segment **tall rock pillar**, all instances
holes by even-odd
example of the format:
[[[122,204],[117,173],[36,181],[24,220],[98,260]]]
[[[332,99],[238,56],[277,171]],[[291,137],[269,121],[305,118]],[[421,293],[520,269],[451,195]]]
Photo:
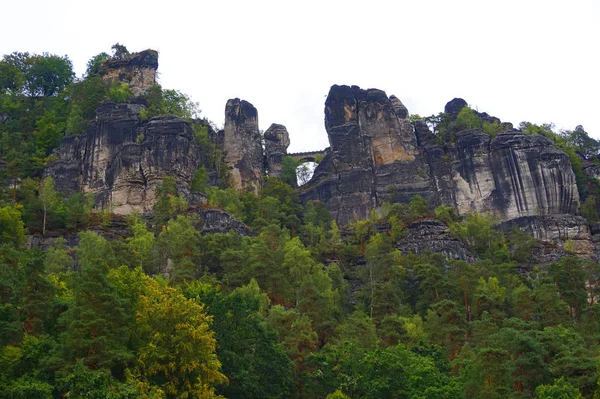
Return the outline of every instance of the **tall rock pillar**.
[[[290,144],[289,134],[285,126],[274,123],[264,132],[266,158],[269,176],[281,178],[282,174],[282,159],[287,153],[287,149]]]
[[[143,95],[151,87],[156,83],[156,73],[158,66],[158,52],[153,50],[146,50],[141,52],[132,54],[124,58],[111,58],[104,63],[99,71],[99,73],[105,83],[109,84],[114,83],[127,83],[129,86],[134,96]]]
[[[223,148],[225,156],[225,162],[229,165],[233,184],[236,189],[248,189],[257,193],[261,187],[262,179],[264,172],[264,159],[258,123],[258,114],[256,108],[249,102],[236,98],[228,100],[225,111],[225,122]]]
[[[315,171],[314,182],[301,193],[302,200],[318,200],[324,203],[340,224],[367,218],[371,210],[386,201],[407,203],[415,195],[420,195],[434,205],[436,200],[429,175],[429,169],[417,144],[417,138],[408,119],[408,109],[394,96],[388,97],[384,91],[375,89],[363,90],[356,86],[343,86],[333,85],[325,102],[325,126],[328,134],[331,150]]]

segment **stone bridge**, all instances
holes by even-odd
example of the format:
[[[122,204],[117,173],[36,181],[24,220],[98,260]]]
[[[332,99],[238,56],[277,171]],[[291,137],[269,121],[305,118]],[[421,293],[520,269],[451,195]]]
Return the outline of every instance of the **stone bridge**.
[[[290,157],[299,164],[305,162],[314,162],[317,157],[320,157],[321,159],[330,152],[330,148],[328,147],[323,150],[306,152],[294,153],[289,153],[285,155]]]

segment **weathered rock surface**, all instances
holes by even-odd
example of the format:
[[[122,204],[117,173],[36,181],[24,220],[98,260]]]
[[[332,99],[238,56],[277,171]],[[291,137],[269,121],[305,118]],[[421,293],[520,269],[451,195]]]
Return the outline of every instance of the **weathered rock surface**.
[[[407,203],[413,195],[420,194],[434,207],[440,204],[452,205],[460,215],[470,212],[486,212],[494,214],[500,222],[527,220],[523,228],[540,240],[555,242],[567,239],[574,241],[578,254],[592,254],[591,237],[583,219],[577,217],[579,202],[576,180],[568,156],[554,147],[551,141],[541,135],[528,135],[512,130],[498,134],[494,139],[478,130],[470,130],[457,133],[455,142],[442,145],[430,145],[434,136],[423,121],[411,125],[408,119],[408,111],[397,98],[377,89],[363,90],[355,86],[333,86],[325,103],[325,124],[332,150],[317,168],[313,178],[300,192],[302,200],[319,200],[325,204],[341,226],[355,219],[364,219],[372,208],[380,206],[384,200]],[[461,99],[454,99],[446,105],[445,111],[454,118],[467,103]],[[490,123],[495,122],[506,128],[512,127],[485,113],[476,113]]]
[[[584,217],[565,214],[556,214],[558,215],[534,216],[526,216],[518,218],[503,223],[498,227],[504,231],[508,231],[513,227],[517,227],[526,233],[541,241],[554,243],[557,249],[563,250],[567,242],[571,244],[570,252],[578,256],[585,258],[591,258],[595,257],[594,248],[591,231]]]
[[[54,177],[58,191],[68,194],[79,192],[94,194],[97,209],[108,209],[116,214],[126,214],[150,211],[155,202],[155,192],[165,176],[171,176],[176,180],[178,192],[185,196],[189,194],[189,188],[194,172],[204,162],[204,156],[193,141],[193,134],[188,122],[171,115],[165,115],[153,118],[146,122],[139,119],[139,113],[143,106],[134,104],[122,104],[106,103],[97,109],[97,117],[83,134],[64,138],[56,154],[58,159],[47,166],[44,175]]]
[[[452,119],[456,119],[456,118],[460,112],[464,107],[468,106],[468,104],[464,99],[460,98],[454,98],[454,99],[450,101],[446,104],[444,108],[444,112],[452,117]]]
[[[26,246],[29,249],[38,249],[46,252],[50,249],[56,247],[56,243],[59,238],[64,239],[64,248],[69,250],[72,255],[74,251],[70,251],[79,245],[80,238],[78,230],[47,230],[45,235],[37,233],[28,236]],[[122,216],[116,215],[112,216],[109,226],[91,225],[85,226],[85,231],[91,231],[110,241],[115,240],[121,240],[131,235],[131,233],[126,221]],[[76,257],[74,257],[71,269],[77,269]]]
[[[226,233],[233,231],[239,235],[242,236],[251,234],[250,228],[235,218],[230,214],[220,209],[204,209],[200,214],[201,227],[199,229],[203,235],[207,234]]]
[[[132,54],[131,56],[121,59],[112,58],[105,62],[99,72],[105,82],[109,84],[113,82],[127,83],[131,89],[133,95],[136,96],[142,94],[149,88],[156,83],[156,73],[158,66],[158,52],[151,50],[146,50],[141,52]]]
[[[301,193],[302,198],[324,201],[339,223],[344,224],[352,220],[365,218],[371,209],[390,196],[396,201],[408,201],[414,195],[419,194],[430,200],[434,200],[428,169],[417,143],[413,128],[407,118],[408,113],[398,99],[391,101],[383,91],[375,89],[363,90],[355,86],[333,86],[326,101],[325,112],[325,123],[330,143],[330,152],[316,169],[313,179]]]
[[[223,149],[225,156],[225,162],[229,165],[233,184],[236,189],[250,189],[257,193],[262,186],[262,178],[265,173],[263,152],[258,124],[258,113],[255,107],[249,102],[237,98],[228,100],[225,111],[225,122],[223,144]]]
[[[435,219],[428,219],[414,222],[409,225],[407,236],[400,241],[396,246],[401,251],[413,252],[419,254],[427,250],[436,253],[442,253],[447,259],[458,259],[473,262],[477,260],[476,256],[468,251],[460,240],[450,233],[447,225],[440,221]]]
[[[444,152],[430,148],[428,152],[437,191],[441,194],[442,202],[454,206],[461,215],[472,211],[493,213],[502,221],[528,216],[560,214],[576,214],[579,206],[579,197],[576,184],[576,180],[567,155],[556,149],[550,141],[542,136],[536,135],[528,136],[515,131],[501,133],[492,141],[489,136],[476,130],[472,130],[456,134],[456,142],[454,147],[446,148]],[[445,165],[434,159],[440,156],[446,160]]]
[[[268,175],[281,178],[282,164],[282,157],[287,154],[287,149],[290,144],[289,134],[285,126],[278,124],[273,124],[264,132],[265,149],[265,153]]]
[[[455,98],[447,103],[444,109],[444,112],[449,115],[452,120],[456,120],[457,116],[463,108],[468,106],[467,102],[461,98]],[[511,130],[514,126],[510,123],[502,123],[500,119],[496,117],[490,115],[485,112],[479,112],[476,110],[472,110],[474,114],[476,114],[480,118],[482,122],[490,123],[491,124],[496,123],[500,126],[506,131]]]
[[[333,86],[326,102],[326,127],[331,145],[330,159],[318,167],[312,182],[303,193],[303,198],[324,201],[340,223],[345,223],[355,217],[364,218],[369,208],[380,205],[384,199],[391,198],[392,202],[408,202],[413,195],[420,194],[433,205],[442,203],[454,206],[460,215],[473,211],[494,213],[501,222],[526,216],[565,214],[576,214],[579,204],[576,181],[567,155],[556,149],[550,140],[538,135],[525,135],[517,131],[502,132],[493,139],[476,129],[456,134],[456,142],[448,145],[419,147],[417,137],[427,137],[431,134],[426,125],[418,122],[416,131],[406,118],[405,108],[395,97],[388,99],[384,92],[376,89],[362,90],[356,87]],[[447,113],[457,113],[467,104],[461,99],[455,99],[446,106]]]
[[[504,230],[517,226],[542,241],[553,243],[553,254],[564,250],[564,242],[572,242],[570,250],[584,257],[596,257],[593,240],[600,242],[600,229],[593,235],[583,218],[578,216],[580,202],[575,177],[568,156],[555,148],[551,141],[540,135],[526,135],[514,130],[498,133],[494,139],[476,129],[456,133],[454,142],[438,145],[436,138],[424,121],[409,122],[409,111],[399,99],[380,90],[337,85],[332,87],[325,103],[325,124],[331,148],[323,152],[288,154],[298,161],[325,154],[310,182],[298,189],[302,201],[317,200],[325,204],[340,225],[359,219],[364,219],[385,201],[408,203],[414,195],[421,195],[434,207],[441,204],[450,205],[461,215],[471,212],[494,213]],[[196,204],[204,204],[205,197],[196,199],[189,191],[194,172],[201,166],[208,166],[208,158],[195,143],[189,122],[167,114],[144,122],[138,117],[144,102],[129,104],[106,103],[97,109],[97,117],[83,134],[64,138],[55,162],[48,165],[44,174],[55,178],[57,190],[68,194],[80,192],[93,194],[98,208],[108,209],[117,214],[150,211],[155,202],[155,190],[165,176],[175,177],[179,192]],[[259,191],[264,175],[281,176],[281,161],[290,143],[289,135],[284,125],[274,124],[265,132],[263,152],[258,124],[258,112],[251,103],[235,98],[226,103],[224,130],[217,133],[211,130],[210,137],[223,152],[235,189]],[[471,259],[463,246],[449,235],[442,223],[433,221],[422,221],[409,228],[409,235],[399,244],[401,248],[418,252],[426,248],[460,259]],[[126,81],[140,93],[150,87],[157,65],[155,52],[146,51],[127,59],[109,61],[101,72],[106,80]],[[201,218],[204,232],[218,232],[231,229],[245,235],[248,228],[226,214],[206,211]],[[467,103],[461,99],[454,99],[446,105],[445,111],[454,119]],[[509,128],[497,118],[477,112],[483,120]],[[594,164],[585,165],[587,176],[598,177],[600,173]],[[209,184],[216,184],[217,174],[214,167],[209,173]]]

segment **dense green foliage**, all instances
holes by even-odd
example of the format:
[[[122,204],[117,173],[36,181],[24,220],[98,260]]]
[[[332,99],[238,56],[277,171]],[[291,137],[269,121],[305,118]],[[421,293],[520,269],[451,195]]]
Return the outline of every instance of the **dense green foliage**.
[[[140,217],[129,220],[130,237],[109,242],[94,232],[81,232],[75,251],[68,251],[61,241],[45,253],[22,249],[25,236],[20,207],[6,205],[0,213],[2,225],[12,233],[2,244],[1,362],[4,366],[0,376],[6,395],[23,392],[48,398],[93,391],[102,397],[209,397],[217,395],[234,398],[334,397],[464,398],[593,397],[597,385],[599,265],[572,256],[525,276],[517,268],[533,242],[516,230],[505,236],[493,229],[494,219],[475,214],[461,219],[442,206],[435,211],[481,260],[472,264],[431,253],[418,255],[396,251],[394,244],[410,221],[433,215],[419,196],[407,205],[391,205],[385,213],[339,231],[320,204],[300,205],[292,188],[271,178],[259,197],[211,188],[213,204],[227,207],[256,232],[243,238],[234,233],[201,236],[194,226],[194,219],[171,207],[171,195],[159,229],[153,232]],[[391,227],[383,232],[376,227],[385,221]],[[167,194],[171,183],[167,180],[162,189]]]
[[[175,179],[167,177],[157,191],[152,216],[133,215],[126,220],[93,210],[93,199],[77,193],[69,198],[58,193],[52,178],[40,179],[40,172],[64,134],[81,134],[103,100],[129,101],[130,89],[122,84],[107,86],[96,74],[109,56],[103,52],[90,60],[85,78],[75,82],[68,57],[16,53],[0,60],[0,118],[0,156],[6,163],[0,195],[0,398],[454,398],[599,398],[598,382],[600,266],[592,261],[567,256],[546,267],[537,267],[531,253],[538,242],[518,229],[504,234],[495,229],[494,217],[475,213],[460,218],[450,206],[433,209],[418,195],[407,204],[385,204],[368,219],[339,228],[322,203],[310,201],[302,205],[295,190],[297,164],[284,157],[283,179],[267,178],[259,195],[227,189],[227,169],[205,123],[192,123],[195,139],[208,159],[196,172],[190,189],[207,197],[206,208],[222,208],[249,226],[249,235],[231,232],[202,235],[197,212],[178,193]],[[598,187],[582,172],[585,164],[597,162],[598,143],[582,129],[555,134],[550,127],[523,123],[523,132],[547,136],[570,156],[585,200],[581,212],[591,221],[597,221]],[[478,260],[467,262],[427,252],[418,255],[396,249],[410,223],[426,218],[439,218]],[[146,118],[166,112],[192,119],[198,108],[184,94],[154,86],[146,95]],[[438,133],[445,142],[461,129],[479,128],[493,135],[502,127],[486,124],[468,107],[453,122],[440,115]],[[44,236],[45,252],[27,245],[27,235]],[[115,44],[113,58],[128,57],[128,50]],[[115,235],[109,224],[116,221],[128,231]],[[208,171],[216,170],[222,186],[214,186]]]
[[[3,57],[0,61],[0,160],[7,163],[5,168],[0,168],[0,178],[3,182],[6,178],[21,179],[29,177],[38,179],[45,164],[52,160],[51,151],[57,147],[64,135],[79,134],[85,130],[89,122],[95,118],[95,110],[104,101],[123,103],[131,99],[131,90],[127,84],[115,82],[107,86],[98,73],[105,61],[110,58],[122,58],[129,55],[125,47],[118,44],[112,47],[115,54],[111,57],[105,53],[100,53],[89,60],[85,76],[76,80],[70,58],[45,53],[41,55],[17,52]],[[145,96],[149,106],[142,111],[141,117],[146,119],[156,115],[170,113],[187,119],[191,119],[199,116],[198,104],[193,102],[188,96],[176,90],[164,90],[158,85],[154,85]]]

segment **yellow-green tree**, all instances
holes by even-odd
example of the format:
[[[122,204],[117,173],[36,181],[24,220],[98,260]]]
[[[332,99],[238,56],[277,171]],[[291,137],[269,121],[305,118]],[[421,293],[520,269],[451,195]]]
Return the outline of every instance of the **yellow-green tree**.
[[[145,223],[141,219],[137,218],[132,220],[131,229],[133,236],[127,238],[127,244],[131,252],[135,255],[137,264],[139,266],[148,273],[155,272],[154,267],[156,263],[157,253],[155,246],[155,237],[153,233],[149,231]]]
[[[26,240],[26,232],[23,221],[21,219],[21,215],[22,207],[18,206],[6,206],[4,207],[0,207],[0,245],[4,244],[8,244],[12,246],[18,247],[24,244]]]
[[[187,299],[180,290],[169,286],[163,282],[147,277],[139,299],[137,314],[137,322],[141,344],[138,354],[137,365],[134,373],[145,391],[161,389],[168,398],[213,398],[220,397],[214,393],[214,385],[226,383],[228,378],[220,372],[221,364],[216,355],[216,341],[210,328],[212,317],[206,314],[203,306],[192,299]]]

